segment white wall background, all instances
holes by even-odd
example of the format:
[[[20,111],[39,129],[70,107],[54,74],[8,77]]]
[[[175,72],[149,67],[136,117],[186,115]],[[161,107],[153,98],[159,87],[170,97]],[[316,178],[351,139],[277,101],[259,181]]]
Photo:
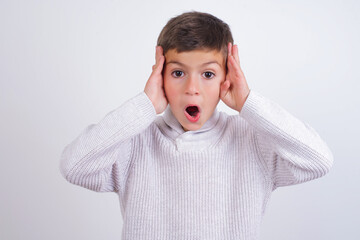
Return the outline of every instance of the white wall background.
[[[190,10],[206,11],[229,23],[239,49],[241,65],[250,87],[278,103],[295,116],[314,127],[333,151],[335,163],[330,173],[322,178],[299,185],[277,189],[272,196],[263,223],[261,240],[348,239],[360,239],[358,228],[360,212],[360,183],[359,135],[360,72],[359,67],[360,43],[360,2],[353,0],[270,1],[208,0],[156,1],[74,0],[40,1],[0,0],[0,173],[0,239],[53,239],[121,239],[122,219],[117,195],[113,193],[97,193],[68,183],[61,175],[58,167],[61,152],[85,127],[102,119],[106,114],[143,89],[150,74],[154,59],[156,39],[162,28],[171,17]],[[218,109],[232,113],[222,102]]]

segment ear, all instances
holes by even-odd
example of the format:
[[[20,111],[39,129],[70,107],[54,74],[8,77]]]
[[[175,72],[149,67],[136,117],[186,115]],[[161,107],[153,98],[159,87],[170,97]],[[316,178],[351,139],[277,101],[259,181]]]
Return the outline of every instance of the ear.
[[[225,80],[225,81],[221,83],[220,92],[220,99],[223,99],[227,93],[230,87],[230,82],[229,80]]]

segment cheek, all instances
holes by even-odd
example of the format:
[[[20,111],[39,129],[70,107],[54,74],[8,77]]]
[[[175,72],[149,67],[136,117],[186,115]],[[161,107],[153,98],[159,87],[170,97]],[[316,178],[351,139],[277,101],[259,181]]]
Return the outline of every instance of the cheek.
[[[220,83],[217,83],[213,85],[212,86],[207,88],[206,91],[206,102],[212,107],[216,106],[220,99]]]
[[[173,102],[173,99],[177,99],[176,98],[178,94],[177,87],[168,79],[164,78],[164,90],[167,98],[170,104]]]
[[[220,91],[221,83],[217,81],[216,82],[212,82],[212,83],[206,86],[206,89],[207,95],[211,96],[211,98],[215,98],[213,97],[216,96],[220,94]]]

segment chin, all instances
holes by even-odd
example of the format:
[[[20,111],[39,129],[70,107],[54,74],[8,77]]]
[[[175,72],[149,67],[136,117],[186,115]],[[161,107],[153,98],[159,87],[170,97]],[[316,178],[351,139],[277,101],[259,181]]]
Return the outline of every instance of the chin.
[[[189,125],[191,126],[182,125],[182,127],[184,130],[185,131],[194,131],[198,130],[203,126],[201,125]]]

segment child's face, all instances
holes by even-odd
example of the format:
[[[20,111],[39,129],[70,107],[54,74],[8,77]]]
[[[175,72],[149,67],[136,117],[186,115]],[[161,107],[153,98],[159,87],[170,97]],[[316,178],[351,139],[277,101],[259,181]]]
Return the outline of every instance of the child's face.
[[[223,56],[219,51],[213,50],[196,50],[179,53],[174,49],[167,51],[165,55],[164,82],[164,89],[172,112],[182,126],[185,131],[194,131],[200,129],[204,124],[212,115],[220,99],[220,85],[225,80],[226,72],[225,60]],[[189,105],[194,107],[187,108]]]

